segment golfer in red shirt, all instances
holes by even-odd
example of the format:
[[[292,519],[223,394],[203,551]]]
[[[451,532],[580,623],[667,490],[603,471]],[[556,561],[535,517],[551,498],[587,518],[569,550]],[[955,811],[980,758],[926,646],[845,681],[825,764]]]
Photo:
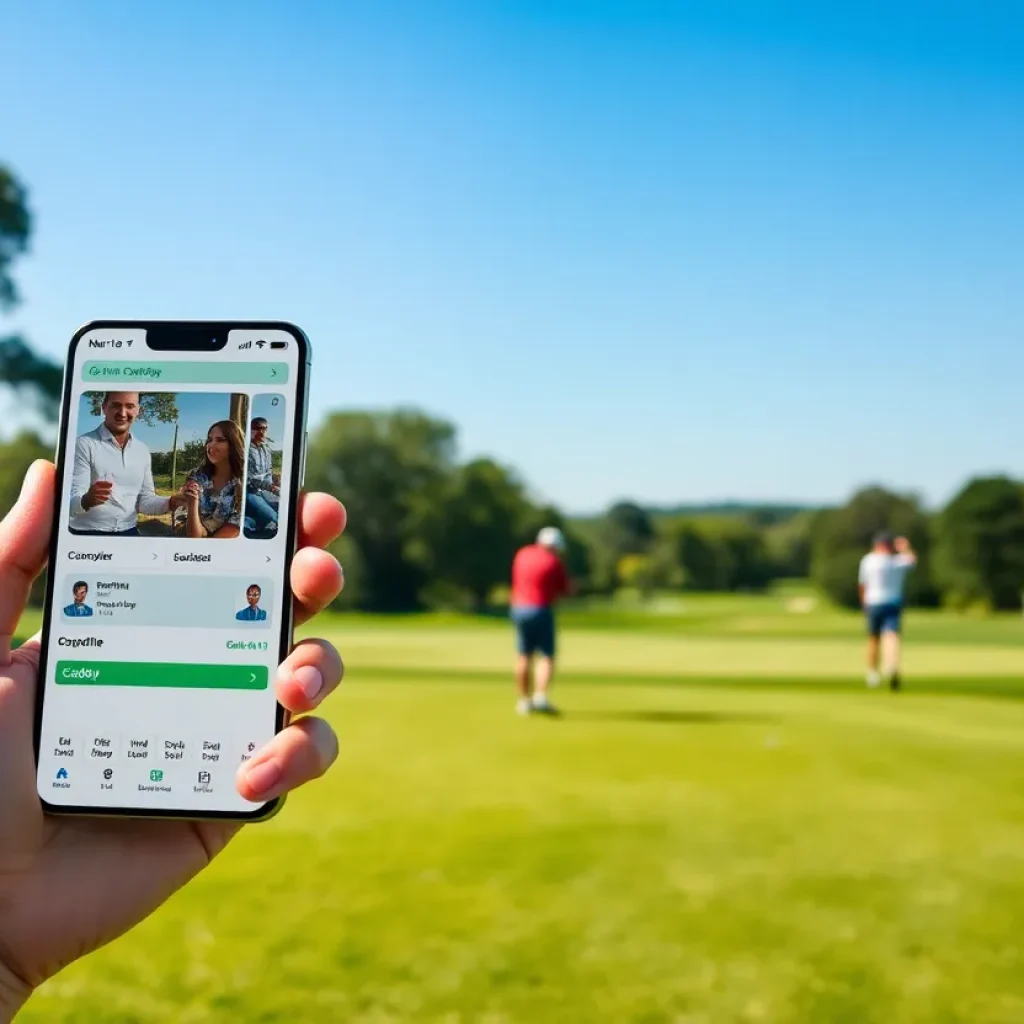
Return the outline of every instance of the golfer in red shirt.
[[[536,543],[523,547],[517,553],[512,564],[511,616],[516,629],[517,655],[515,676],[518,693],[517,711],[524,715],[533,712],[556,714],[556,710],[547,697],[553,674],[555,653],[555,622],[553,608],[558,599],[570,593],[571,587],[562,558],[567,547],[563,532],[555,527],[545,527],[538,535]],[[530,697],[533,655],[539,657]]]

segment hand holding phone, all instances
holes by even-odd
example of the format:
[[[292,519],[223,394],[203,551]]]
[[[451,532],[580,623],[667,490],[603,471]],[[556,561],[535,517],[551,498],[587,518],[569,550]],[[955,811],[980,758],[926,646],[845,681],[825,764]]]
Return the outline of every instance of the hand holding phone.
[[[238,832],[238,822],[213,820],[154,823],[44,817],[44,808],[36,796],[37,784],[30,735],[33,711],[31,693],[44,690],[46,673],[38,667],[42,644],[32,639],[17,651],[4,650],[0,659],[0,896],[0,949],[10,952],[0,962],[0,1020],[12,1019],[35,987],[77,958],[132,928],[210,863]],[[337,757],[337,741],[327,722],[309,713],[339,685],[342,671],[339,655],[326,640],[296,646],[275,674],[275,694],[287,710],[304,716],[256,752],[239,773],[238,785],[252,801],[268,801],[321,775]],[[11,637],[24,610],[31,579],[43,569],[50,548],[55,500],[55,471],[51,464],[39,461],[30,468],[15,509],[0,525],[0,632]],[[300,623],[334,599],[342,584],[337,562],[324,549],[344,528],[344,511],[334,497],[307,494],[300,516],[305,558],[293,569],[290,588],[303,597],[295,606],[295,620]],[[119,771],[100,759],[97,776]],[[265,790],[253,787],[259,780],[271,780]],[[74,779],[78,765],[63,768]],[[313,696],[310,679],[320,680]]]

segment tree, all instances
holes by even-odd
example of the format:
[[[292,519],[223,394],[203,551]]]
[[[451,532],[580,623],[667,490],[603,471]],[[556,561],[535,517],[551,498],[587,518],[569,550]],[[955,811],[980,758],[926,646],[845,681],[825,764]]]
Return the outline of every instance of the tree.
[[[779,578],[805,578],[810,575],[812,554],[812,534],[817,513],[813,511],[802,511],[789,518],[780,520],[767,525],[764,531],[764,538],[775,576]]]
[[[682,577],[683,584],[687,589],[705,591],[757,590],[763,588],[773,577],[773,568],[766,549],[762,532],[743,520],[714,518],[699,520],[680,520],[668,527],[665,540]]]
[[[890,492],[876,486],[861,490],[843,507],[826,511],[816,518],[812,531],[812,579],[835,603],[852,608],[859,606],[858,570],[861,557],[870,549],[874,536],[882,530],[907,536],[918,553],[919,563],[908,579],[906,596],[909,603],[936,604],[939,596],[930,578],[930,532],[928,519],[915,498]]]
[[[627,555],[622,557],[616,567],[617,577],[622,586],[634,589],[643,600],[648,600],[658,590],[678,589],[684,585],[684,574],[678,563],[676,547],[673,536],[657,538],[648,553]]]
[[[381,610],[410,610],[419,606],[426,575],[416,555],[413,526],[424,502],[440,501],[446,479],[454,469],[455,433],[453,425],[406,408],[389,413],[353,412],[331,414],[311,437],[307,459],[307,486],[337,495],[349,508],[351,525],[347,534],[358,549],[362,569],[361,594],[366,607]]]
[[[25,189],[8,168],[0,165],[0,308],[11,309],[18,303],[18,293],[11,275],[11,264],[27,250],[31,229],[31,216],[28,209]]]
[[[229,413],[228,418],[238,426],[244,439],[249,435],[249,423],[248,419],[249,405],[249,399],[247,395],[239,393],[231,393],[229,401]]]
[[[622,557],[617,565],[617,575],[623,586],[636,590],[640,597],[645,600],[651,597],[659,583],[658,575],[660,567],[652,554],[630,554]]]
[[[961,607],[980,602],[991,609],[1021,609],[1024,586],[1024,496],[1019,485],[1004,476],[973,479],[952,500],[939,518],[935,558],[937,578],[951,604]]]
[[[151,451],[151,471],[157,476],[167,475],[171,480],[170,485],[172,490],[177,488],[177,476],[182,469],[186,473],[197,468],[206,460],[206,446],[205,439],[195,439],[184,442],[179,448],[176,444],[172,449],[165,451]]]
[[[718,558],[714,545],[693,522],[681,521],[671,525],[666,532],[665,543],[670,558],[679,569],[683,586],[690,590],[709,591],[717,589],[719,581]]]
[[[63,377],[62,367],[58,363],[38,354],[19,336],[13,335],[0,339],[0,381],[22,394],[27,394],[38,413],[51,422],[57,418]]]
[[[39,412],[48,419],[56,420],[62,381],[61,365],[35,353],[24,339],[16,335],[0,337],[0,381],[20,392],[28,394]],[[18,257],[27,251],[32,225],[25,188],[8,168],[0,165],[0,310],[8,311],[17,305],[19,296],[12,274],[12,267]]]
[[[613,505],[604,516],[601,533],[603,542],[617,561],[624,555],[645,553],[655,536],[655,531],[649,514],[633,502],[623,501]]]
[[[482,610],[493,587],[508,582],[510,566],[526,521],[532,510],[522,484],[511,471],[489,459],[480,458],[458,467],[444,483],[438,495],[418,503],[419,513],[411,524],[413,539],[408,549],[435,589],[439,585],[450,594],[465,595],[472,610]]]
[[[597,541],[593,563],[595,582],[603,589],[612,590],[622,582],[618,569],[626,555],[647,554],[656,535],[650,515],[641,507],[629,501],[621,501],[612,505],[597,524],[595,534]]]

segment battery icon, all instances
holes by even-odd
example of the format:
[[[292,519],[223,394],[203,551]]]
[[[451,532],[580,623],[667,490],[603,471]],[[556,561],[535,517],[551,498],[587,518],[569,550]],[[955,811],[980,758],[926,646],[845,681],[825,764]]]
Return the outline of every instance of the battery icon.
[[[288,345],[288,341],[271,341],[271,349],[285,349]]]

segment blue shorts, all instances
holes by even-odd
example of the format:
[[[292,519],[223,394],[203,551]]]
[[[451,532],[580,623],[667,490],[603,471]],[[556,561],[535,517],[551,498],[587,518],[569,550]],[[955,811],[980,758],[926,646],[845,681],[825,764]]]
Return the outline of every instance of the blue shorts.
[[[511,608],[511,617],[515,627],[517,652],[522,655],[530,655],[537,653],[543,656],[553,658],[555,654],[555,624],[553,610],[549,607],[520,606]]]
[[[900,633],[901,628],[902,608],[899,604],[869,605],[865,610],[868,634],[873,637],[877,637],[886,632]]]

